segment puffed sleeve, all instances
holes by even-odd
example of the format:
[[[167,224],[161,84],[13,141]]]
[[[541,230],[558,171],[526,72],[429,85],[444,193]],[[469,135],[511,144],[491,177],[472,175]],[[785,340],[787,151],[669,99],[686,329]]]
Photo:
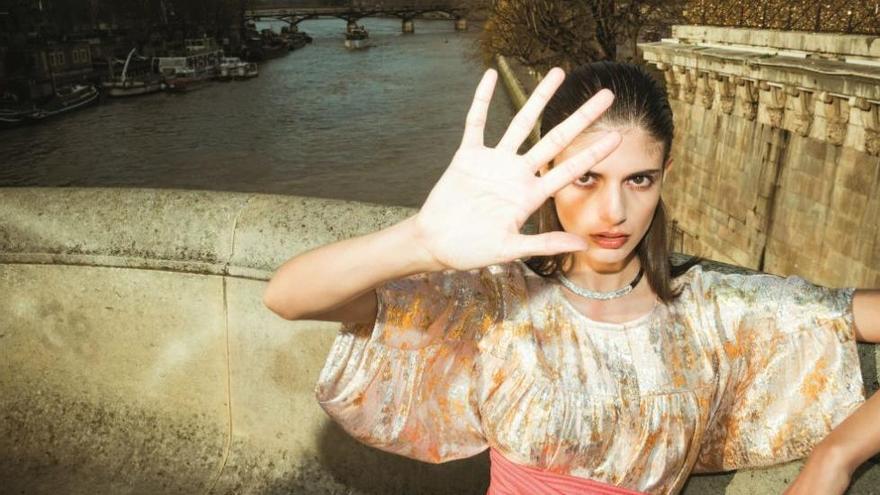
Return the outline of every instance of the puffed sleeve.
[[[363,443],[390,452],[427,462],[436,463],[473,456],[487,448],[481,425],[476,401],[477,345],[480,337],[498,318],[498,264],[467,271],[448,270],[418,274],[389,281],[377,287],[378,311],[376,321],[370,324],[344,323],[334,341],[315,388],[318,403],[344,430]]]
[[[701,279],[706,318],[718,335],[717,381],[709,422],[694,472],[707,472],[766,466],[806,457],[815,445],[865,400],[854,329],[852,310],[853,288],[831,288],[815,285],[797,276],[781,277],[768,274],[739,274],[702,271]]]

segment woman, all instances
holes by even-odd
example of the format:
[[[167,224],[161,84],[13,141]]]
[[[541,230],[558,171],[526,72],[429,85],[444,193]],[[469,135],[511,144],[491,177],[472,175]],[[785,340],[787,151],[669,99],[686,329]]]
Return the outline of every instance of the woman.
[[[284,318],[343,321],[315,390],[321,406],[354,437],[375,447],[431,463],[473,456],[489,447],[491,464],[490,493],[678,493],[690,473],[769,465],[810,455],[805,468],[789,489],[790,493],[843,493],[855,468],[880,449],[880,398],[865,401],[855,340],[880,342],[880,291],[823,288],[796,277],[724,272],[695,263],[673,268],[668,261],[661,190],[670,162],[672,115],[663,88],[637,65],[598,63],[578,68],[566,78],[559,68],[548,72],[494,149],[483,146],[483,128],[498,74],[489,69],[477,88],[460,148],[417,214],[386,229],[303,253],[284,264],[271,279],[264,297],[266,305]],[[543,111],[542,139],[523,155],[517,152]],[[540,207],[538,235],[520,235],[523,224]]]

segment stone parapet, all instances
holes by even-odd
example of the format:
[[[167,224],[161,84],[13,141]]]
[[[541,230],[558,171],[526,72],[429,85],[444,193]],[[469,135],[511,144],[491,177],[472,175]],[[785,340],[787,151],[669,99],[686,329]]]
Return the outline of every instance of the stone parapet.
[[[801,56],[809,55],[815,57],[845,59],[863,59],[869,62],[880,59],[880,38],[870,36],[834,33],[817,33],[805,31],[787,31],[771,29],[759,29],[690,25],[677,25],[672,27],[672,39],[686,43],[695,44],[699,43],[746,47],[756,47],[760,50],[772,49],[784,54],[795,53]]]
[[[264,194],[131,188],[0,188],[0,345],[0,492],[38,494],[171,493],[239,494],[396,493],[452,494],[485,493],[488,477],[488,455],[431,466],[360,444],[329,419],[315,399],[314,386],[340,325],[336,322],[281,319],[261,302],[265,283],[282,263],[294,255],[328,243],[378,230],[412,215],[413,209],[328,199]]]

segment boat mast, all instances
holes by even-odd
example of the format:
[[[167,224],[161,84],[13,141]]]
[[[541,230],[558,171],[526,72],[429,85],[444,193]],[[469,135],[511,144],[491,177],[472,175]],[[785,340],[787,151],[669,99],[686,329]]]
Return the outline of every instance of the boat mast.
[[[126,80],[126,74],[129,63],[132,57],[136,50],[135,46],[130,52],[125,62],[121,77],[121,81],[123,84]]]

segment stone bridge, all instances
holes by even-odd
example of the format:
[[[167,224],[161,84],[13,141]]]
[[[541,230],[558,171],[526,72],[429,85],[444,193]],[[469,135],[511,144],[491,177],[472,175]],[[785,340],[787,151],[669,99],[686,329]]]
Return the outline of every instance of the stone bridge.
[[[664,194],[676,224],[677,249],[776,274],[796,273],[823,284],[880,287],[880,70],[880,38],[870,36],[691,26],[674,26],[671,39],[640,45],[645,61],[662,71],[675,116],[674,165]]]
[[[244,19],[256,21],[268,19],[282,20],[292,26],[296,26],[302,21],[324,17],[332,17],[342,19],[347,22],[347,30],[350,32],[361,18],[380,16],[401,18],[402,33],[414,33],[414,19],[426,16],[428,14],[440,15],[454,21],[456,30],[462,31],[467,29],[467,21],[466,16],[468,9],[447,4],[426,4],[394,5],[384,6],[381,2],[368,7],[359,2],[350,6],[328,7],[262,7],[258,9],[244,11]]]

